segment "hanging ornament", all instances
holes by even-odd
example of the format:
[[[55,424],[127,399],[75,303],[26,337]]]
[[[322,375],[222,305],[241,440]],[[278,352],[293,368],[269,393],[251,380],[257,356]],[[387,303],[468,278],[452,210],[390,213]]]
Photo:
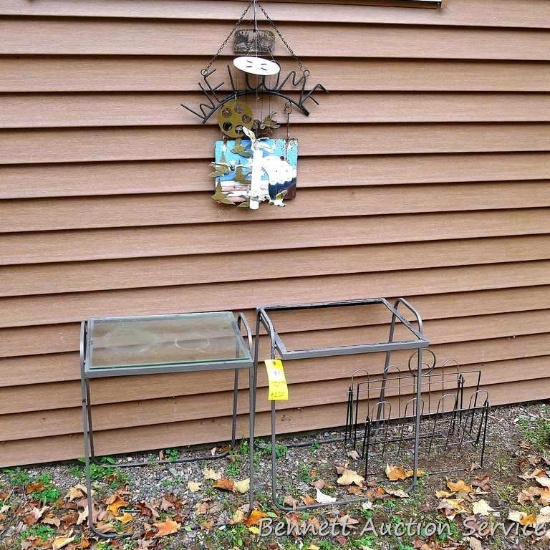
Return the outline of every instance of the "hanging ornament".
[[[251,129],[254,123],[254,119],[252,109],[245,103],[236,99],[227,102],[219,112],[218,117],[218,121],[220,128],[227,137],[237,138],[244,136],[243,128]]]
[[[310,75],[267,13],[257,0],[252,0],[205,69],[201,71],[203,82],[199,84],[205,98],[197,110],[181,105],[187,110],[201,119],[203,124],[218,111],[218,124],[225,138],[215,143],[215,160],[210,164],[214,169],[210,175],[215,181],[215,194],[211,197],[219,203],[255,209],[263,202],[284,207],[284,200],[294,198],[296,193],[298,142],[289,136],[290,114],[294,108],[306,116],[310,114],[306,104],[309,100],[318,105],[318,101],[313,95],[318,91],[327,91],[321,83],[309,89],[307,85]],[[237,56],[233,62],[234,69],[227,65],[228,84],[224,81],[216,83],[212,79],[217,69],[211,67],[234,34],[234,52]],[[276,34],[299,67],[292,69],[283,77],[280,64],[272,57]],[[281,126],[274,118],[276,114],[272,109],[271,99],[279,102],[284,101],[284,110],[286,117],[286,138],[275,138],[271,135]],[[257,10],[262,12],[273,31],[258,28]],[[253,29],[238,28],[253,7]],[[223,97],[219,89],[226,89],[229,83],[229,91]],[[247,96],[254,101],[254,110],[247,101]]]

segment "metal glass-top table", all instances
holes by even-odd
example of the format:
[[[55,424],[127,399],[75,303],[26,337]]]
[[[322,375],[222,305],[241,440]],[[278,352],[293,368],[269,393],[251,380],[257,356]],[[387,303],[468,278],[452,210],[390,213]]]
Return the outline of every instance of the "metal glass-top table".
[[[236,433],[238,390],[238,378],[240,369],[249,369],[249,403],[254,403],[255,380],[253,375],[252,340],[249,326],[243,314],[234,315],[231,311],[131,317],[114,317],[92,318],[82,323],[80,344],[82,401],[85,466],[89,510],[93,510],[90,471],[90,464],[95,458],[90,380],[97,378],[220,370],[234,370],[231,446],[235,443]],[[250,406],[250,491],[249,495],[251,506],[253,495],[253,464],[254,408]],[[100,534],[94,527],[93,514],[89,513],[89,527],[98,537],[113,538],[120,536]],[[184,461],[220,458],[227,455],[227,451],[220,454],[180,460]],[[123,466],[139,466],[147,463],[130,463]],[[215,391],[214,378],[208,391]]]

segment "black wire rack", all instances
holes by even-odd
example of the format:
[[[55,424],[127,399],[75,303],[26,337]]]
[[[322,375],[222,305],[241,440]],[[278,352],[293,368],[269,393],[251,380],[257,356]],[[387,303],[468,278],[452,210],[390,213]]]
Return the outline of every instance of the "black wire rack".
[[[436,357],[431,350],[425,350],[425,355],[431,358],[421,373],[421,392],[418,398],[417,369],[411,367],[415,353],[410,357],[408,369],[403,370],[396,366],[388,366],[382,375],[373,376],[365,371],[356,371],[351,378],[348,392],[346,422],[344,442],[347,451],[355,451],[354,456],[364,462],[364,477],[371,480],[381,478],[389,465],[398,465],[406,475],[414,465],[413,456],[419,456],[419,466],[422,472],[433,474],[454,472],[468,468],[474,462],[482,466],[485,452],[489,403],[488,392],[481,388],[481,370],[462,370],[455,361],[449,361],[436,369]],[[418,407],[420,414],[419,438],[415,432],[416,420]]]

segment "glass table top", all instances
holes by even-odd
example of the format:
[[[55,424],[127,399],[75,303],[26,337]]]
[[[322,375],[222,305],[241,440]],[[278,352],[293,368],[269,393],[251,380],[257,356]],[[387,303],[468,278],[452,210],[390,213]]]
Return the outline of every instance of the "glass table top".
[[[232,312],[217,312],[131,317],[91,318],[88,322],[88,342],[86,368],[89,372],[95,369],[126,368],[160,365],[177,365],[205,363],[251,361],[251,356]]]

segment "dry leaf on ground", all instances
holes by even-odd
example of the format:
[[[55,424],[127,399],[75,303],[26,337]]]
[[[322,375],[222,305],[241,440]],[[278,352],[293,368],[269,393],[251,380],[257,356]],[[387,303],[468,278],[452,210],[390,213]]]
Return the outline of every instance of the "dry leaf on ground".
[[[75,540],[75,536],[62,536],[60,537],[56,537],[53,542],[52,546],[52,550],[59,550],[65,547]]]
[[[189,481],[187,485],[188,489],[192,492],[196,492],[200,490],[202,483],[193,481]]]
[[[234,485],[235,485],[234,481],[226,478],[221,478],[215,482],[213,486],[218,489],[231,492],[234,490]]]
[[[205,480],[212,480],[216,481],[222,478],[222,474],[211,469],[205,469],[207,468],[203,469],[203,475]]]
[[[479,514],[483,516],[489,516],[490,512],[494,512],[495,510],[484,500],[482,499],[473,503],[473,508],[472,510],[474,514]]]
[[[452,491],[456,493],[456,492],[460,492],[465,491],[463,492],[471,493],[473,492],[473,488],[462,480],[458,480],[457,482],[448,481],[447,483],[447,487]]]
[[[387,464],[385,471],[386,475],[390,481],[404,480],[408,477],[403,466],[395,466]]]
[[[392,496],[394,496],[400,498],[408,498],[410,495],[406,492],[403,490],[398,489],[394,490],[390,489],[385,489],[386,493]]]
[[[243,494],[248,492],[250,488],[250,479],[248,478],[240,481],[234,482],[233,491],[234,492],[238,493]]]
[[[106,502],[108,511],[114,515],[115,517],[119,515],[119,509],[129,505],[128,501],[123,500],[119,495],[114,495],[106,500]]]
[[[288,495],[284,497],[283,504],[284,505],[292,507],[293,510],[296,510],[296,508],[299,504],[299,501],[295,499],[290,495]]]
[[[264,518],[268,517],[266,513],[260,510],[252,510],[252,511],[248,517],[244,522],[247,527],[252,527],[250,526],[258,525],[261,519]]]
[[[180,528],[180,524],[170,519],[165,520],[167,521],[161,522],[157,522],[153,524],[158,530],[154,537],[155,538],[161,538],[161,537],[177,533]]]
[[[354,484],[360,487],[362,487],[364,481],[364,477],[359,475],[356,471],[346,469],[342,474],[337,480],[338,485],[347,486]]]
[[[321,492],[319,489],[315,489],[317,491],[315,500],[319,503],[324,504],[335,502],[337,499],[326,494]]]

